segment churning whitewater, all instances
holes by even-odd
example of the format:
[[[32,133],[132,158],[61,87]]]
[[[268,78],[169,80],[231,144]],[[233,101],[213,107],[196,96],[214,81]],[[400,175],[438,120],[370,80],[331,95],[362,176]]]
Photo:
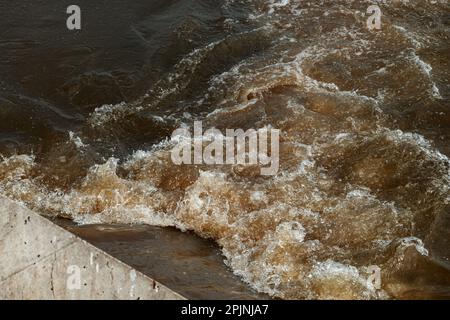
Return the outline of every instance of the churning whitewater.
[[[449,67],[450,7],[448,1],[411,0],[407,1],[195,0],[170,2],[135,22],[124,38],[144,52],[139,67],[119,55],[111,63],[123,63],[120,69],[106,74],[87,46],[70,53],[85,57],[85,73],[61,84],[54,83],[47,98],[30,98],[30,90],[11,88],[2,79],[1,116],[5,123],[1,125],[0,193],[47,215],[70,218],[79,223],[122,223],[172,226],[217,241],[231,270],[254,289],[281,299],[376,299],[449,297],[450,287],[450,96]],[[261,175],[261,165],[240,165],[174,164],[170,153],[182,141],[170,138],[174,129],[193,126],[195,121],[202,121],[204,128],[278,129],[280,133],[279,170],[275,176]],[[377,2],[383,12],[380,30],[368,30],[366,9]],[[381,272],[380,287],[368,280],[375,265]],[[41,115],[42,110],[53,110],[50,118]]]

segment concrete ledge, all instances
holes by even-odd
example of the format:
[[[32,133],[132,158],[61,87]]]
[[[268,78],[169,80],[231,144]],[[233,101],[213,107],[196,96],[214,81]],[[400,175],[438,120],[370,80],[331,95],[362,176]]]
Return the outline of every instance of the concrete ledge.
[[[15,202],[0,196],[0,299],[37,299],[42,300],[51,299],[62,300],[79,299],[83,300],[94,299],[117,299],[130,300],[139,299],[148,300],[171,299],[184,299],[184,297],[72,234],[36,213]]]

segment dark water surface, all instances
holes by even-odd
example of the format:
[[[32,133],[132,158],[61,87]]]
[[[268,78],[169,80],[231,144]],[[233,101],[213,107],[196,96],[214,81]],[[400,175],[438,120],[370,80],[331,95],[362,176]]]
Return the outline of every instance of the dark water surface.
[[[282,299],[359,299],[450,298],[450,46],[450,7],[448,1],[409,0],[381,2],[382,30],[368,31],[366,9],[377,1],[177,0],[77,1],[82,11],[82,30],[66,30],[66,9],[70,1],[0,1],[0,192],[51,217],[65,217],[83,225],[147,225],[188,230],[218,243],[228,267],[254,290]],[[273,177],[260,177],[254,167],[173,165],[169,151],[179,142],[168,139],[176,127],[192,125],[194,120],[202,120],[205,128],[242,129],[272,127],[281,130],[279,174]],[[382,272],[380,289],[367,280],[374,265]]]

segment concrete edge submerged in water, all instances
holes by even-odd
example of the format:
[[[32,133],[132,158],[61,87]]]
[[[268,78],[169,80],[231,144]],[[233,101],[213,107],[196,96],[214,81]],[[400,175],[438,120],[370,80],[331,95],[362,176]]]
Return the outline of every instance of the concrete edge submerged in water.
[[[44,300],[48,299],[65,300],[79,299],[84,300],[96,299],[151,300],[158,300],[163,299],[174,300],[185,299],[184,297],[104,252],[60,227],[47,219],[17,203],[4,197],[0,196],[0,299],[33,299]]]

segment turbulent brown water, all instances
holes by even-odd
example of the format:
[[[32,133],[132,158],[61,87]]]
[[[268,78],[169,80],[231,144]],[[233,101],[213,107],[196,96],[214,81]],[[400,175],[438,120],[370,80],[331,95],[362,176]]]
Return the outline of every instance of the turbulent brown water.
[[[218,242],[232,271],[257,290],[284,299],[319,299],[450,298],[450,67],[450,7],[448,1],[342,1],[258,0],[102,1],[78,1],[83,13],[83,28],[78,33],[65,30],[65,8],[71,3],[40,1],[17,6],[1,1],[0,44],[0,154],[0,192],[48,215],[69,217],[80,223],[141,223],[189,230]],[[270,126],[281,130],[280,171],[275,177],[260,176],[257,168],[250,166],[175,166],[170,159],[170,149],[178,142],[169,140],[173,130],[201,119],[205,127],[249,129]],[[367,30],[367,6],[378,3],[383,14],[381,30]],[[371,265],[381,269],[381,289],[368,282]]]

